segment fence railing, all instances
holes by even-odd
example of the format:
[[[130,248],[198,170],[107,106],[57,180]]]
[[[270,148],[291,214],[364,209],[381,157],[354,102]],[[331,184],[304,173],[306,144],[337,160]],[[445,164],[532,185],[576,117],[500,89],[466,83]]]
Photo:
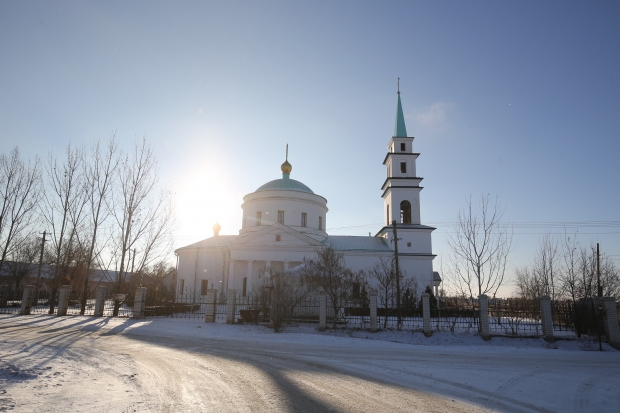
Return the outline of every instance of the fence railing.
[[[276,315],[282,323],[318,323],[320,311],[319,294],[311,294],[295,299],[274,299],[270,291],[260,296],[236,296],[233,322],[270,322]],[[488,312],[484,318],[489,327],[490,334],[497,336],[539,336],[543,333],[543,318],[540,300],[514,299],[488,299]],[[196,293],[188,293],[157,299],[147,297],[144,317],[162,317],[206,319],[208,312],[215,312],[214,322],[227,322],[228,297],[220,292],[214,304],[213,297]],[[569,337],[584,334],[603,334],[601,305],[596,298],[578,302],[566,301],[551,301],[552,335]],[[430,326],[433,331],[455,332],[460,331],[476,332],[481,330],[481,314],[478,300],[458,297],[443,297],[438,301],[433,299],[430,306]],[[408,307],[400,310],[400,315],[395,308],[376,308],[378,329],[424,330],[424,316],[420,302]],[[350,328],[369,329],[371,324],[371,308],[353,305],[335,310],[328,299],[325,312],[327,323]],[[103,302],[103,316],[133,317],[133,297],[129,295],[122,297],[106,292]],[[47,289],[37,289],[32,294],[30,314],[58,314],[59,291],[53,296]],[[88,295],[85,300],[80,291],[70,291],[66,307],[66,315],[94,315],[96,304],[95,291]],[[20,314],[22,307],[23,289],[0,288],[0,314]],[[615,318],[620,322],[620,311]]]

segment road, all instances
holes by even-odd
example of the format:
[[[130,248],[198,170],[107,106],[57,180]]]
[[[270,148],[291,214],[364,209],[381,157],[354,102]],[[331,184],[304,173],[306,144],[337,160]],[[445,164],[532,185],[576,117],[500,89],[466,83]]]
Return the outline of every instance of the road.
[[[470,412],[496,411],[507,412],[616,412],[620,403],[620,352],[577,352],[545,350],[462,348],[458,346],[416,346],[370,340],[339,338],[314,335],[308,339],[297,335],[244,333],[240,326],[215,325],[177,320],[186,327],[172,331],[168,320],[136,324],[132,320],[108,321],[87,317],[56,318],[55,317],[0,317],[0,411],[179,412]]]

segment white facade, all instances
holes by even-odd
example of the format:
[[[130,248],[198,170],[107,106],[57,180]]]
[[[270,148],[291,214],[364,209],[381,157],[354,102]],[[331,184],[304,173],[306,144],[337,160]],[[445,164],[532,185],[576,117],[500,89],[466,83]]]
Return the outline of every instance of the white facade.
[[[302,263],[304,259],[314,259],[317,250],[329,245],[344,254],[346,265],[353,270],[367,270],[375,265],[380,258],[392,259],[394,255],[393,244],[393,220],[397,229],[400,267],[407,275],[416,277],[419,292],[432,285],[433,275],[431,234],[434,228],[422,225],[420,214],[420,183],[422,178],[416,176],[416,160],[419,154],[413,152],[413,137],[406,136],[399,94],[395,132],[388,144],[388,152],[384,160],[387,177],[382,187],[384,227],[374,236],[329,236],[325,230],[327,223],[327,200],[316,194],[304,184],[290,178],[291,166],[287,160],[282,166],[283,178],[270,181],[245,197],[242,206],[242,227],[237,236],[219,236],[219,225],[214,226],[214,237],[177,249],[178,265],[177,286],[180,293],[199,292],[205,294],[207,288],[215,288],[222,292],[228,289],[235,289],[242,295],[260,282],[258,278],[264,268],[286,270]]]

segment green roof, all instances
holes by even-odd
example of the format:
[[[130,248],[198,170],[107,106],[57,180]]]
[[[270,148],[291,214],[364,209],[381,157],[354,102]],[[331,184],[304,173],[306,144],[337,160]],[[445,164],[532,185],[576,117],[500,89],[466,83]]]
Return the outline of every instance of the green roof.
[[[296,180],[288,178],[288,174],[284,174],[285,176],[284,178],[271,181],[263,185],[256,190],[256,192],[260,191],[277,190],[290,190],[304,192],[314,194],[312,190],[304,184]]]
[[[407,135],[404,118],[400,96],[400,92],[398,92],[397,109],[395,125],[394,133],[393,137],[407,137]]]

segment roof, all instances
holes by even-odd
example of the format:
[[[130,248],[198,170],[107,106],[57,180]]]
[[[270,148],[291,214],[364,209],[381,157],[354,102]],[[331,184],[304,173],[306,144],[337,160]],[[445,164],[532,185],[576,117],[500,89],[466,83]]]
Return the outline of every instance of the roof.
[[[238,236],[236,235],[217,235],[219,236],[214,236],[198,242],[179,248],[176,251],[193,248],[210,247],[221,247],[226,246],[233,242]]]
[[[321,242],[326,245],[329,245],[336,250],[355,251],[379,251],[392,252],[393,250],[389,247],[384,238],[380,237],[358,236],[329,236]]]
[[[301,182],[289,178],[285,176],[284,178],[271,181],[263,185],[256,190],[256,192],[262,191],[275,190],[288,190],[304,192],[314,194],[314,192],[307,186]]]
[[[400,92],[398,92],[397,109],[395,125],[394,133],[393,137],[407,137],[407,135],[402,107],[400,95]]]

